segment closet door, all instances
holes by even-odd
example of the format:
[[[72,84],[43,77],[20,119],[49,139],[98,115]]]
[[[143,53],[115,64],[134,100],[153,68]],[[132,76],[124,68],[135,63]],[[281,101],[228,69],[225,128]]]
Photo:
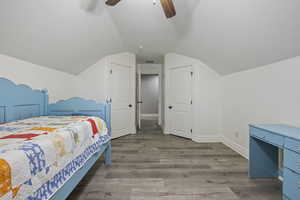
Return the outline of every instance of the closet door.
[[[135,66],[129,65],[125,62],[116,62],[119,60],[111,58],[108,63],[109,69],[109,89],[108,93],[110,94],[109,101],[111,101],[112,110],[111,111],[112,138],[117,138],[128,134],[132,134],[136,132],[135,127]]]
[[[170,133],[182,137],[191,138],[192,130],[192,91],[193,87],[192,82],[193,72],[191,66],[187,66],[183,67],[170,68],[168,71],[169,75],[169,91],[166,93],[170,95],[167,107],[169,114],[169,118]]]

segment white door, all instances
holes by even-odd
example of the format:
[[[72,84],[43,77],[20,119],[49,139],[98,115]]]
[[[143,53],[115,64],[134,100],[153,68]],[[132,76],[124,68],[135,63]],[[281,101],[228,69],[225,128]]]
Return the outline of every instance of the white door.
[[[168,70],[169,72],[170,84],[169,91],[167,92],[170,96],[169,101],[169,105],[166,106],[169,111],[170,123],[170,133],[182,137],[191,138],[192,132],[192,91],[192,78],[193,74],[192,67],[188,66],[189,67],[182,67],[172,68]]]
[[[128,66],[111,62],[109,62],[109,91],[111,104],[112,108],[111,113],[112,138],[117,138],[129,134],[135,133],[135,66]]]

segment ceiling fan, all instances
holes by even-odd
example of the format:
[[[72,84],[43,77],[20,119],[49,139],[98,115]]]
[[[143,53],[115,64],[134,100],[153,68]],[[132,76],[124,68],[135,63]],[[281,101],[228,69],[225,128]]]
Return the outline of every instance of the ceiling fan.
[[[176,13],[175,7],[172,0],[160,0],[162,6],[165,14],[167,18],[175,17]],[[120,2],[122,0],[107,0],[106,3],[106,4],[110,6],[114,6]]]

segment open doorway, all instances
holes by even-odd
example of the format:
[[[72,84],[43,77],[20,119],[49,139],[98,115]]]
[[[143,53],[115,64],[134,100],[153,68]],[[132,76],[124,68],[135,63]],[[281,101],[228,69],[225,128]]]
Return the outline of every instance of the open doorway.
[[[162,122],[162,97],[162,65],[158,64],[139,64],[137,72],[137,101],[138,105],[137,112],[137,121],[138,121],[137,125],[139,129],[156,126],[160,126]]]
[[[159,107],[159,75],[157,74],[141,74],[141,98],[142,102],[141,107],[141,128],[145,128],[145,126],[153,126],[158,125]]]

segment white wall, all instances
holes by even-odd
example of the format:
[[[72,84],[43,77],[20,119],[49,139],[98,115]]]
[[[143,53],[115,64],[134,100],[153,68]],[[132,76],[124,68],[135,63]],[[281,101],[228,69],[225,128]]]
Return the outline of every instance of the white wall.
[[[141,69],[139,69],[141,72],[141,74],[161,74],[162,70],[162,65],[160,64],[140,64],[137,66]]]
[[[95,64],[85,70],[78,75],[77,90],[77,96],[85,98],[94,100],[98,102],[104,103],[109,95],[108,75],[109,71],[109,63],[119,63],[130,66],[135,66],[135,55],[131,53],[120,53],[104,57]]]
[[[165,56],[165,70],[171,67],[178,66],[187,66],[192,65],[194,70],[193,97],[193,136],[193,140],[201,142],[220,141],[221,115],[221,102],[220,79],[220,75],[211,69],[199,60],[184,56],[172,53],[170,53]],[[166,106],[168,102],[168,95],[165,96]],[[168,128],[166,124],[165,132],[168,132]],[[167,114],[168,110],[165,110],[166,114],[164,115],[168,118]]]
[[[107,85],[106,85],[108,81],[107,76],[108,71],[107,66],[107,57],[104,57],[96,63],[78,75],[77,90],[77,96],[85,98],[94,100],[98,102],[102,102],[102,103],[106,101],[107,93]]]
[[[49,101],[51,102],[72,97],[76,94],[74,85],[77,77],[63,72],[51,69],[20,60],[15,58],[3,55],[0,54],[0,77],[6,78],[18,84],[24,84],[29,86],[34,89],[47,89],[49,93]]]
[[[200,135],[199,141],[205,140],[205,138],[210,139],[216,138],[217,142],[221,134],[221,95],[220,80],[221,76],[206,65],[201,62],[202,61],[197,61],[196,69],[195,74],[195,81],[199,86],[194,88],[194,92],[196,105],[195,121],[194,122],[196,125],[196,133],[199,133]],[[197,138],[194,140],[198,141]]]
[[[295,58],[279,62],[251,70],[224,76],[221,83],[222,87],[222,91],[223,107],[222,105],[223,120],[222,131],[224,135],[224,141],[233,148],[238,151],[246,157],[248,157],[248,146],[249,135],[248,124],[257,123],[282,123],[296,126],[300,126],[300,94],[299,90],[300,82],[300,57],[295,57]]]

